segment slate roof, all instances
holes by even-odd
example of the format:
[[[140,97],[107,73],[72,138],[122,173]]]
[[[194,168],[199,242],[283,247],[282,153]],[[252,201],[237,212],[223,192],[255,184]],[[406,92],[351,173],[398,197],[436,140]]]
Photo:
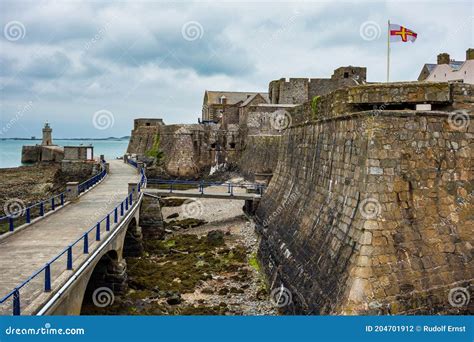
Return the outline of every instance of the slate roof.
[[[245,102],[248,98],[253,96],[259,93],[257,92],[242,92],[220,91],[212,91],[206,90],[207,100],[207,104],[220,104],[219,99],[224,95],[227,100],[227,104],[235,104],[239,102]],[[260,93],[263,96],[268,102],[268,93]]]

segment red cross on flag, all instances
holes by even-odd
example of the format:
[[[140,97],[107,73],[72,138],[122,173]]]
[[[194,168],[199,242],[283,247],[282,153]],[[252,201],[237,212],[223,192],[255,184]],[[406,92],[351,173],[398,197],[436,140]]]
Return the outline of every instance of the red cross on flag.
[[[413,43],[416,39],[417,37],[417,33],[400,25],[396,24],[391,24],[390,22],[389,27],[390,42],[405,42],[409,41]]]

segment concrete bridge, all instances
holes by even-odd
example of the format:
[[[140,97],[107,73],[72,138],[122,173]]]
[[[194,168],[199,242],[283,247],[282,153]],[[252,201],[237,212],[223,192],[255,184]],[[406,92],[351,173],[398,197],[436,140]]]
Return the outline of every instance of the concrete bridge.
[[[61,206],[48,215],[44,215],[31,221],[0,237],[0,314],[80,314],[82,305],[91,299],[92,291],[102,286],[116,293],[127,290],[125,257],[139,255],[142,251],[139,221],[139,209],[143,195],[143,189],[146,185],[146,178],[140,167],[135,164],[133,166],[115,159],[107,165],[108,172],[104,171],[102,179],[83,184],[69,183],[65,198],[61,197]]]
[[[148,188],[144,191],[144,195],[157,198],[168,197],[185,197],[198,199],[199,198],[209,198],[229,200],[245,200],[244,211],[250,214],[253,214],[262,196],[264,189],[264,184],[244,183],[237,183],[227,182],[223,183],[217,182],[170,180],[150,179]],[[178,190],[184,187],[187,190]]]
[[[101,301],[127,290],[127,278],[125,257],[140,256],[143,251],[141,229],[139,225],[140,208],[144,195],[158,198],[171,196],[184,197],[217,198],[233,200],[245,200],[245,211],[252,213],[263,192],[263,186],[258,184],[213,183],[209,182],[151,180],[162,189],[148,189],[143,165],[125,157],[123,161],[115,160],[103,165],[101,172],[82,184],[68,183],[66,192],[24,209],[21,216],[26,216],[24,220],[11,216],[2,219],[8,219],[10,231],[0,237],[0,314],[29,315],[59,314],[64,315],[79,315],[83,307]],[[34,218],[33,211],[39,206],[39,215]],[[188,190],[175,190],[183,186]]]

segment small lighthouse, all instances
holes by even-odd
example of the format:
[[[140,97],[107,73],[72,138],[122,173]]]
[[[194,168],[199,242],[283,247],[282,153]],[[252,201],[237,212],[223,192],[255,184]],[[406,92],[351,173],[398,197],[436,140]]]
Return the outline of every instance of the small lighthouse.
[[[42,139],[42,146],[48,146],[52,145],[52,130],[47,121],[42,131],[43,134]]]

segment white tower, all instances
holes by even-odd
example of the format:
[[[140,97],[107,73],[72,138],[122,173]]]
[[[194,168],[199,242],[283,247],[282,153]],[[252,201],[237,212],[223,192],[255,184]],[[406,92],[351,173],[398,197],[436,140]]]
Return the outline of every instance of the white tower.
[[[42,143],[43,146],[48,146],[52,145],[52,130],[47,121],[42,131],[43,132]]]

